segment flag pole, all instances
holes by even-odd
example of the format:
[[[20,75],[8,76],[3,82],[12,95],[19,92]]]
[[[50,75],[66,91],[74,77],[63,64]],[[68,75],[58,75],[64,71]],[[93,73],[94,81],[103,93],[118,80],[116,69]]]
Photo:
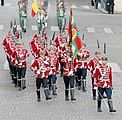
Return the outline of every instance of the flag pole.
[[[70,9],[70,19],[69,26],[70,30],[69,33],[70,31],[69,38],[69,45],[71,53],[70,57],[72,57],[72,8],[71,6]],[[72,6],[72,4],[70,5]]]
[[[104,43],[104,50],[103,53],[105,57],[106,54],[106,43]]]
[[[100,46],[98,38],[97,40],[97,46],[99,52],[100,50]]]

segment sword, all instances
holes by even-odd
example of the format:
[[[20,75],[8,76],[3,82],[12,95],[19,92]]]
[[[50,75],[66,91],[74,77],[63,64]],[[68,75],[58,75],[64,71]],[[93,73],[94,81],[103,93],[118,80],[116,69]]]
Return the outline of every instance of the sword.
[[[20,37],[22,40],[22,32],[20,32]]]
[[[100,47],[98,39],[97,38],[97,44],[98,49],[99,51]]]
[[[55,32],[54,32],[51,40],[50,41],[50,45],[52,45],[52,41],[54,40],[55,36]]]
[[[83,42],[84,41],[85,35],[83,33],[82,38]]]
[[[107,48],[106,47],[106,43],[104,43],[104,52],[103,52],[105,56],[106,54],[107,49],[106,51]]]
[[[11,20],[10,22],[10,33],[12,30],[13,26],[13,22]]]
[[[104,99],[103,94],[102,96],[98,89],[97,88],[98,93],[103,100],[105,105],[108,107],[107,103],[104,101]]]

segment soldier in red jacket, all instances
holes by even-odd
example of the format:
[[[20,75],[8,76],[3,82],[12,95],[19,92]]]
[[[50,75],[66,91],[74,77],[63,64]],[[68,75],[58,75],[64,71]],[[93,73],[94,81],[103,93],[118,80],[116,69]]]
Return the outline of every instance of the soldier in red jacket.
[[[90,60],[88,64],[88,70],[89,70],[91,74],[92,84],[92,88],[93,100],[96,100],[96,87],[94,85],[94,78],[93,74],[96,67],[100,65],[101,55],[100,51],[95,51],[95,56],[92,58]]]
[[[101,100],[103,97],[103,93],[105,92],[107,96],[108,100],[109,112],[116,112],[116,110],[114,110],[112,102],[112,82],[113,84],[112,79],[112,68],[106,63],[108,63],[108,59],[105,55],[103,58],[102,56],[102,64],[98,67],[96,69],[94,75],[95,80],[94,83],[98,88],[98,93],[97,108],[98,112],[102,112],[101,107]]]
[[[57,75],[59,72],[59,55],[58,57],[56,49],[54,49],[54,46],[51,46],[50,50],[49,51],[49,58],[50,68],[49,79],[49,83],[51,84],[49,84],[52,89],[53,93],[53,95],[57,95],[56,90]]]
[[[2,43],[2,45],[5,51],[7,58],[7,60],[9,64],[10,73],[12,78],[12,83],[16,83],[17,79],[16,73],[14,72],[15,70],[13,69],[17,69],[12,65],[10,58],[11,58],[11,55],[16,48],[16,46],[12,39],[12,34],[8,33]]]
[[[75,72],[73,60],[70,56],[71,56],[71,51],[66,51],[65,55],[64,53],[64,58],[61,59],[61,61],[63,65],[64,71],[63,72],[63,76],[65,87],[65,100],[68,101],[69,101],[69,86],[70,84],[70,89],[71,99],[72,101],[76,100],[74,97],[74,78],[75,80],[74,76],[74,72]]]
[[[19,41],[18,40],[18,44],[16,44],[16,50],[12,53],[11,57],[11,61],[14,66],[15,66],[18,73],[18,84],[19,90],[27,88],[26,87],[26,79],[25,78],[27,66],[27,62],[26,61],[28,56],[29,58],[29,53],[28,52],[24,47],[24,46],[23,42]]]
[[[48,56],[45,56],[45,51],[43,51],[45,50],[41,51],[40,56],[39,58],[35,58],[34,62],[33,60],[31,66],[30,65],[31,70],[35,73],[36,79],[36,83],[37,91],[36,89],[37,95],[37,101],[40,102],[41,101],[40,98],[40,90],[41,84],[43,84],[45,96],[46,96],[46,100],[47,100],[51,99],[50,94],[50,92],[47,85],[48,83],[48,76],[50,71],[49,66],[49,62],[48,62],[46,57]]]
[[[77,73],[78,85],[78,90],[81,90],[81,81],[82,83],[82,89],[85,93],[86,89],[86,83],[87,69],[87,60],[90,56],[90,52],[86,49],[85,44],[83,48],[77,55],[77,57],[75,63],[76,64],[75,67],[77,69]]]

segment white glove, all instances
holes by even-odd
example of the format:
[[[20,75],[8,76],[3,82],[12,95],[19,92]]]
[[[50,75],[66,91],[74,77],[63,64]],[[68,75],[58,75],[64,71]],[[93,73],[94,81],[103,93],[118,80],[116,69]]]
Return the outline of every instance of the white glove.
[[[17,64],[20,66],[22,66],[22,63]]]
[[[73,71],[70,71],[68,74],[68,76],[72,76],[73,75]]]
[[[43,61],[45,65],[46,64],[49,64],[47,61]]]
[[[38,69],[37,74],[40,74],[40,70],[39,71]]]
[[[103,88],[107,87],[107,83],[105,82],[103,86]]]
[[[68,62],[71,62],[73,60],[70,58],[68,58]]]

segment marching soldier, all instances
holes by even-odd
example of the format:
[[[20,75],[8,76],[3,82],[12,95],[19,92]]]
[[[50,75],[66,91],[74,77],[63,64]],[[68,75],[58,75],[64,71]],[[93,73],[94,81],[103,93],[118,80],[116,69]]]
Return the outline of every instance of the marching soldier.
[[[11,55],[16,48],[16,47],[12,39],[12,35],[9,31],[8,35],[6,35],[6,36],[2,43],[4,49],[7,57],[7,60],[9,64],[10,72],[12,79],[12,83],[15,83],[16,85],[17,77],[15,72],[13,72],[17,69],[12,65],[10,58],[11,58]]]
[[[18,3],[19,9],[19,13],[20,27],[21,27],[23,32],[26,32],[27,16],[27,10],[28,0],[19,0]]]
[[[59,72],[59,58],[56,52],[57,52],[55,48],[55,46],[51,46],[49,53],[50,52],[49,58],[50,68],[49,79],[50,87],[52,88],[53,94],[53,95],[57,95],[56,90],[57,75]]]
[[[87,69],[87,60],[90,56],[90,52],[87,50],[85,44],[81,51],[77,54],[77,58],[75,59],[77,59],[75,63],[75,65],[76,63],[75,68],[77,68],[77,72],[78,86],[78,90],[81,90],[81,87],[84,92],[86,91],[86,83]],[[80,86],[82,85],[82,87]],[[81,83],[82,81],[82,84]]]
[[[70,89],[71,101],[72,101],[76,100],[74,96],[74,72],[75,72],[73,60],[70,56],[71,56],[71,51],[70,50],[66,51],[66,53],[64,54],[64,58],[60,61],[63,63],[64,70],[63,72],[63,76],[65,87],[65,100],[68,101],[69,101],[69,86],[70,84]]]
[[[21,27],[23,32],[25,33],[26,32],[27,18],[27,12],[25,6],[23,6],[19,12],[20,12],[20,27]]]
[[[46,21],[45,20],[44,11],[43,10],[39,10],[37,13],[36,22],[37,20],[38,31],[44,33],[45,27],[46,27],[45,23]]]
[[[33,38],[30,42],[30,47],[32,55],[36,58],[38,58],[40,54],[40,51],[44,49],[44,46],[41,42],[40,38],[40,34],[35,34]]]
[[[116,112],[116,110],[114,110],[112,100],[112,85],[113,87],[112,83],[113,85],[112,78],[112,70],[111,66],[110,66],[106,63],[108,63],[108,58],[105,56],[103,56],[102,59],[102,64],[98,67],[96,69],[94,75],[95,79],[94,83],[98,88],[98,93],[97,108],[98,112],[102,112],[101,107],[101,100],[103,97],[103,93],[105,92],[107,96],[108,100],[109,112]]]
[[[45,50],[41,51],[40,56],[33,61],[32,62],[31,67],[30,65],[31,70],[35,73],[36,79],[36,85],[37,91],[36,89],[37,95],[37,101],[40,102],[41,102],[40,94],[40,90],[41,84],[43,84],[45,96],[47,101],[48,100],[51,99],[50,94],[50,92],[47,85],[48,83],[48,76],[50,71],[49,66],[49,62],[48,62],[46,57],[48,56],[45,56],[45,51],[43,51]]]
[[[58,48],[59,56],[59,60],[60,66],[61,78],[63,75],[63,65],[61,61],[61,59],[62,59],[65,52],[66,52],[67,46],[66,42],[66,38],[63,37],[61,33],[58,38],[60,42]]]
[[[64,31],[65,29],[66,20],[65,15],[65,10],[63,2],[59,2],[61,3],[57,6],[59,7],[57,11],[57,19],[60,32]]]
[[[16,20],[14,20],[13,29],[13,34],[16,34],[17,32],[17,27]]]
[[[88,70],[89,70],[91,74],[92,84],[92,88],[93,100],[96,100],[96,87],[94,85],[94,75],[93,74],[96,67],[100,65],[101,55],[100,51],[95,51],[95,56],[89,61],[88,66]]]
[[[19,90],[23,89],[23,91],[26,87],[26,79],[25,78],[27,66],[27,62],[26,61],[27,57],[29,57],[29,53],[28,52],[24,47],[24,46],[23,42],[19,41],[16,43],[16,51],[13,52],[11,56],[11,61],[16,68],[16,70],[18,74],[18,84]]]

